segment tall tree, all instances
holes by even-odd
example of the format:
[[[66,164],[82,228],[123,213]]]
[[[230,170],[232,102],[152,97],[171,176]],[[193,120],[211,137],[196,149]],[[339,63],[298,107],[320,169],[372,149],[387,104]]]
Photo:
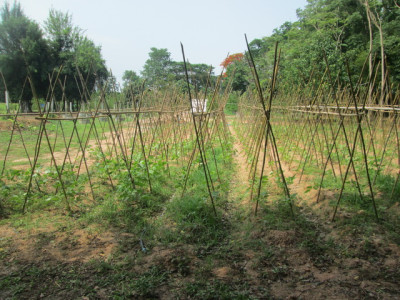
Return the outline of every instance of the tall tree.
[[[61,69],[59,77],[65,84],[65,93],[69,101],[74,101],[78,102],[87,100],[87,93],[93,90],[97,81],[103,83],[107,80],[108,74],[104,59],[102,58],[100,46],[96,46],[94,42],[87,37],[83,35],[83,31],[78,27],[73,25],[72,18],[70,14],[54,10],[50,10],[49,15],[45,23],[45,28],[51,49],[52,53],[52,65],[55,70]],[[57,98],[61,99],[61,89],[57,89]]]
[[[308,0],[306,7],[297,11],[298,20],[292,23],[287,22],[273,32],[271,36],[256,39],[250,43],[250,48],[254,55],[261,80],[267,80],[273,59],[274,45],[278,41],[281,49],[281,57],[279,73],[280,81],[287,84],[309,84],[309,76],[312,72],[315,77],[322,76],[326,68],[324,58],[326,54],[333,76],[339,75],[341,82],[348,80],[346,75],[342,71],[345,59],[349,61],[352,74],[359,74],[363,64],[368,54],[368,22],[365,9],[360,1],[348,0]]]
[[[48,85],[48,73],[50,69],[49,58],[49,50],[46,42],[43,37],[43,34],[37,23],[36,23],[25,16],[19,3],[15,2],[11,8],[7,2],[2,8],[0,14],[1,19],[0,28],[0,69],[4,76],[12,101],[16,102],[21,100],[23,111],[27,112],[31,111],[33,91],[35,91],[38,97],[45,97]],[[23,90],[24,83],[28,76],[29,76],[32,87],[28,84]]]
[[[387,62],[387,67],[389,70],[392,80],[400,84],[400,33],[400,10],[399,1],[391,0],[386,0],[382,2],[382,16],[383,20],[382,23],[384,37],[385,51]]]
[[[74,42],[79,36],[81,34],[82,30],[72,24],[72,17],[70,14],[51,9],[49,15],[47,19],[44,23],[44,27],[51,46],[53,52],[54,64],[57,65],[63,65],[66,61],[70,60],[70,57],[73,50]]]
[[[170,54],[166,48],[162,48],[158,49],[159,48],[152,47],[149,53],[149,58],[146,62],[141,73],[143,77],[146,81],[148,86],[155,89],[159,89],[166,86],[166,84],[168,81],[172,63],[171,61]]]
[[[87,88],[91,90],[95,87],[96,81],[102,84],[106,81],[109,75],[106,67],[104,59],[102,57],[101,50],[101,46],[96,46],[94,42],[85,36],[80,36],[75,40],[74,47],[74,63],[77,70],[82,74],[86,81]]]
[[[240,93],[241,94],[245,92],[249,84],[248,77],[248,69],[246,61],[244,59],[244,53],[238,53],[228,56],[221,64],[227,71],[222,75],[228,80],[225,80],[225,84],[232,80],[232,90]]]
[[[123,82],[123,89],[124,91],[128,91],[132,88],[134,90],[135,90],[139,87],[140,83],[140,78],[136,73],[135,71],[131,70],[126,70],[124,73],[122,78]]]
[[[194,64],[187,62],[187,66],[188,70],[190,84],[198,91],[204,91],[207,85],[211,85],[215,82],[215,77],[213,72],[213,68],[209,65],[205,64]],[[184,66],[184,62],[176,62],[174,60],[171,64],[171,75],[170,79],[176,81],[182,91],[187,91],[187,85],[186,88],[182,81],[186,83],[186,79]]]

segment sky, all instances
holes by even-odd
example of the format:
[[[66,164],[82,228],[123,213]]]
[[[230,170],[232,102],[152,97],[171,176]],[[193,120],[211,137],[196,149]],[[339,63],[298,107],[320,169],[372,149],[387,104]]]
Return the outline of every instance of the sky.
[[[192,63],[204,63],[214,66],[216,75],[220,72],[220,64],[228,54],[243,52],[246,47],[244,36],[246,33],[249,41],[269,35],[278,27],[286,21],[296,21],[296,9],[305,7],[307,0],[199,0],[195,1],[191,0],[19,0],[25,15],[42,25],[47,18],[51,8],[71,14],[73,24],[81,28],[89,38],[102,47],[102,54],[107,66],[121,84],[124,70],[133,70],[139,74],[148,57],[151,47],[162,48],[167,48],[171,55],[172,60],[182,61],[180,42],[184,46],[186,58]]]

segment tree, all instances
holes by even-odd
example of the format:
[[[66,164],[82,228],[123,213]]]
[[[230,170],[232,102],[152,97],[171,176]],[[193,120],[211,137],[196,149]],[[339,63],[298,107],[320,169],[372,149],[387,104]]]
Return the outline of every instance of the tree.
[[[394,82],[400,83],[400,34],[399,36],[400,28],[400,10],[399,1],[388,0],[382,2],[383,8],[383,20],[382,24],[384,37],[385,51],[387,62],[387,67],[390,73],[391,77]]]
[[[20,100],[24,112],[31,112],[32,100],[32,96],[45,97],[48,85],[48,73],[50,69],[50,65],[48,59],[50,55],[48,46],[37,23],[27,18],[24,14],[19,3],[15,2],[11,8],[8,3],[3,6],[0,13],[1,18],[0,29],[0,69],[4,76],[12,101],[16,102]],[[31,86],[28,84],[23,90],[24,83],[29,75]],[[32,95],[34,91],[37,95]],[[19,99],[20,95],[23,98]]]
[[[164,48],[159,49],[152,46],[149,58],[146,62],[141,73],[142,77],[146,82],[147,87],[153,89],[161,89],[171,85],[177,86],[178,90],[182,92],[187,92],[187,87],[184,63],[171,60],[169,51]],[[188,70],[189,79],[189,83],[194,92],[205,91],[207,84],[210,85],[214,84],[215,80],[213,69],[210,65],[200,63],[198,64],[193,64],[186,61],[186,66]]]
[[[194,64],[187,62],[186,64],[188,71],[189,78],[189,82],[193,87],[197,91],[205,91],[207,85],[207,81],[209,80],[208,85],[214,84],[215,79],[215,75],[214,77],[213,69],[210,65],[204,64]],[[187,87],[181,82],[186,82],[186,78],[184,66],[184,62],[171,62],[171,75],[173,75],[172,80],[179,83],[180,90],[187,91]]]
[[[94,89],[96,82],[105,83],[109,75],[103,58],[102,58],[100,46],[96,46],[94,42],[82,34],[83,31],[78,27],[72,24],[72,15],[54,10],[50,10],[49,15],[45,23],[45,27],[52,54],[52,65],[54,70],[61,70],[59,77],[65,84],[65,96],[69,98],[65,100],[80,102],[87,100],[88,93]],[[61,100],[62,89],[56,89],[56,98]]]
[[[327,57],[333,77],[339,76],[341,82],[348,80],[345,72],[341,72],[345,60],[349,61],[352,74],[359,74],[364,61],[368,54],[367,44],[368,40],[368,25],[364,7],[359,1],[349,0],[308,0],[306,7],[297,11],[298,20],[294,22],[286,22],[278,28],[274,30],[272,35],[255,40],[250,43],[250,50],[252,51],[261,81],[268,82],[273,61],[275,43],[278,42],[281,50],[278,81],[286,83],[304,85],[309,84],[310,74],[314,74],[314,78],[321,77],[325,71],[326,66],[324,57]]]
[[[132,87],[132,90],[136,90],[140,85],[140,78],[136,73],[135,71],[131,70],[126,70],[123,75],[122,80],[123,78],[123,90],[125,91],[129,91]]]
[[[162,48],[158,49],[159,48],[152,47],[149,53],[149,58],[146,62],[141,73],[146,82],[149,87],[155,89],[159,89],[165,87],[168,81],[172,63],[171,61],[170,54],[166,48]]]
[[[225,69],[230,65],[236,61],[241,61],[243,59],[244,55],[243,53],[238,53],[230,55],[221,63],[221,66],[225,68]]]
[[[248,70],[246,62],[243,58],[244,58],[244,53],[238,53],[228,56],[221,64],[227,71],[222,75],[227,79],[225,84],[231,81],[232,83],[232,90],[237,91],[241,93],[245,92],[249,84],[248,77]]]
[[[102,57],[101,50],[101,46],[96,46],[94,42],[85,36],[79,36],[74,43],[74,63],[76,68],[76,72],[80,72],[85,80],[87,89],[90,91],[95,87],[96,82],[101,84],[105,83],[109,75],[106,67],[104,59]]]
[[[82,30],[77,27],[73,26],[72,21],[72,17],[70,14],[51,9],[49,15],[47,19],[44,23],[47,36],[53,52],[54,64],[59,66],[64,64],[67,61],[71,59],[71,55],[73,51],[74,42],[81,34]]]

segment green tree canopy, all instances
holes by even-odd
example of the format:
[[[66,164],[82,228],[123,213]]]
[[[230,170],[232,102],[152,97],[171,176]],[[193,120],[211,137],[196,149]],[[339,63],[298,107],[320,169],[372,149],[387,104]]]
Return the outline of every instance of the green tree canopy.
[[[373,57],[382,62],[382,47],[384,51],[385,60],[387,69],[396,87],[400,82],[400,9],[393,0],[309,0],[304,9],[297,10],[298,20],[294,22],[286,22],[273,31],[272,35],[255,39],[249,43],[262,84],[270,80],[274,53],[275,43],[278,42],[281,50],[279,74],[278,80],[283,85],[290,86],[294,84],[305,85],[309,84],[310,74],[315,78],[321,78],[325,72],[326,66],[324,57],[326,54],[333,78],[338,78],[337,84],[347,82],[348,78],[344,68],[346,59],[350,65],[351,73],[358,77],[371,49]],[[371,22],[372,40],[370,38],[369,24],[366,11],[367,4],[370,8],[376,22]],[[382,46],[379,26],[381,26],[383,37],[383,47]],[[364,72],[363,76],[368,76],[368,72]],[[372,41],[372,48],[369,42]]]
[[[185,74],[184,63],[171,60],[170,54],[167,49],[163,48],[160,49],[152,47],[149,54],[149,58],[146,62],[141,73],[142,77],[146,80],[146,85],[150,88],[157,89],[161,89],[167,86],[176,84],[181,91],[187,91],[186,77]],[[213,84],[215,78],[211,66],[204,64],[194,64],[187,62],[187,65],[189,76],[190,85],[197,91],[205,90],[209,76],[210,78],[209,84]]]
[[[72,17],[70,14],[51,9],[48,17],[44,24],[46,24],[44,28],[47,34],[48,39],[50,44],[53,51],[53,56],[55,59],[55,64],[61,65],[70,59],[71,52],[73,51],[74,42],[80,35],[82,31],[77,27],[73,26],[72,21]]]
[[[62,68],[59,76],[65,84],[65,92],[70,101],[86,100],[85,91],[89,91],[93,90],[97,81],[103,83],[107,80],[108,74],[104,59],[102,58],[100,46],[96,46],[94,42],[87,37],[83,35],[82,30],[72,24],[72,16],[67,13],[54,10],[50,10],[49,15],[45,23],[45,27],[52,53],[52,63],[55,70]],[[61,99],[61,89],[58,89],[58,99]]]
[[[228,56],[221,64],[226,70],[223,75],[225,79],[224,82],[224,86],[230,83],[233,91],[237,91],[240,95],[245,92],[249,84],[248,78],[249,74],[249,69],[246,61],[244,57],[243,53],[238,53]]]
[[[11,8],[7,2],[2,8],[0,14],[1,19],[0,28],[0,69],[4,76],[12,101],[17,101],[22,100],[24,111],[30,111],[32,102],[33,91],[35,91],[38,97],[45,97],[48,85],[48,73],[50,69],[50,64],[48,60],[50,53],[42,32],[38,24],[26,17],[23,12],[20,5],[15,2]],[[29,75],[32,88],[28,83],[23,90],[24,83]],[[19,99],[20,95],[23,98]]]
[[[135,90],[139,87],[140,83],[140,77],[137,75],[135,71],[131,70],[126,70],[124,73],[122,78],[123,82],[123,90],[126,91],[130,90],[131,88],[134,90]]]
[[[159,89],[166,86],[167,81],[168,83],[169,75],[171,70],[172,62],[170,56],[170,54],[166,48],[162,48],[158,49],[159,48],[152,47],[149,53],[149,59],[146,61],[141,74],[146,81],[147,84],[150,88]]]
[[[189,77],[189,82],[193,88],[199,91],[204,91],[207,85],[207,81],[209,80],[208,84],[210,85],[214,83],[215,79],[213,69],[210,65],[204,64],[194,64],[187,62],[188,73]],[[184,62],[177,62],[173,61],[171,65],[171,75],[174,81],[179,82],[179,86],[182,91],[187,91],[187,85],[182,83],[186,83],[186,78],[184,66]]]

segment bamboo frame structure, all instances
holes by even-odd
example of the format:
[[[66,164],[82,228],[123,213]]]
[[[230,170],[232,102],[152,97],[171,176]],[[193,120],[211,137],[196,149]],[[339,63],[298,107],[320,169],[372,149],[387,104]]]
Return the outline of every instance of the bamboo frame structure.
[[[25,156],[27,173],[25,185],[26,189],[21,210],[26,212],[35,193],[60,195],[67,211],[73,212],[73,196],[69,191],[71,173],[74,181],[85,180],[85,196],[93,202],[101,193],[100,188],[118,189],[117,174],[129,179],[132,191],[139,188],[134,170],[140,167],[144,175],[146,192],[153,193],[156,177],[151,170],[151,163],[158,160],[166,161],[165,167],[170,175],[172,166],[183,168],[181,198],[188,192],[188,181],[195,167],[202,170],[204,181],[213,211],[217,216],[218,185],[224,180],[220,173],[225,162],[217,160],[216,147],[224,152],[230,136],[224,112],[232,87],[232,78],[222,84],[223,76],[219,76],[213,87],[210,79],[211,69],[204,89],[201,93],[195,85],[192,89],[183,45],[181,44],[185,73],[187,93],[180,92],[174,87],[160,91],[145,90],[144,85],[138,90],[131,89],[127,95],[119,95],[105,86],[98,85],[95,92],[89,92],[82,74],[75,78],[80,91],[81,105],[77,111],[53,111],[47,106],[42,110],[36,96],[38,111],[28,114],[17,112],[0,115],[0,118],[13,118],[6,149],[0,158],[0,180],[4,180],[15,166],[11,152],[20,146]],[[370,67],[376,73],[363,77],[366,62],[354,85],[350,71],[346,65],[347,84],[340,83],[339,74],[333,74],[325,55],[326,65],[319,78],[313,70],[305,83],[285,89],[279,79],[280,50],[277,44],[267,87],[262,86],[258,70],[246,38],[248,49],[246,57],[253,78],[249,89],[240,98],[234,124],[234,128],[246,152],[250,193],[256,216],[261,202],[268,200],[272,182],[279,188],[280,201],[285,201],[294,217],[299,186],[306,184],[315,191],[315,204],[324,202],[329,191],[335,195],[331,220],[335,220],[344,199],[353,198],[370,205],[377,221],[379,221],[379,182],[383,176],[390,176],[390,197],[394,198],[400,179],[400,147],[398,115],[400,111],[400,93],[387,87],[383,95],[378,81],[379,63]],[[62,95],[60,102],[68,102],[65,83],[58,70],[49,76],[50,83],[45,102],[51,102],[57,92]],[[34,140],[35,147],[27,147],[27,136],[20,125],[27,119],[35,121],[38,126],[29,138]],[[192,104],[192,99],[209,99],[209,109],[196,113]],[[48,185],[40,184],[38,178],[44,174],[43,165],[52,170],[54,176]],[[104,174],[96,174],[95,164],[104,167]],[[35,91],[28,76],[24,85]],[[118,164],[118,169],[109,172],[111,164]],[[384,81],[390,83],[388,72]],[[386,105],[376,105],[383,99]]]
[[[26,212],[33,193],[38,192],[63,195],[65,208],[69,213],[74,210],[68,188],[65,183],[69,173],[73,171],[76,181],[83,176],[87,178],[86,189],[90,192],[86,195],[93,201],[99,196],[99,179],[93,164],[92,150],[98,151],[99,158],[96,164],[101,164],[105,166],[107,181],[113,191],[118,184],[115,180],[115,175],[110,172],[107,164],[114,164],[113,159],[125,166],[125,169],[118,168],[117,172],[130,178],[133,190],[137,189],[136,179],[133,174],[133,168],[141,168],[138,164],[143,160],[149,193],[152,193],[152,176],[149,165],[149,161],[165,160],[168,171],[171,165],[182,166],[187,165],[185,178],[188,178],[198,153],[205,160],[201,164],[206,170],[207,184],[210,184],[210,192],[214,193],[215,189],[208,163],[214,163],[219,177],[214,149],[210,157],[205,157],[206,149],[212,149],[217,141],[222,146],[227,145],[224,139],[228,138],[223,111],[226,101],[225,96],[218,91],[219,85],[211,92],[213,96],[211,104],[217,103],[216,107],[200,113],[195,113],[190,102],[185,101],[186,96],[178,93],[175,89],[164,91],[162,97],[158,91],[145,91],[144,85],[139,92],[130,90],[129,101],[120,96],[125,107],[121,109],[119,104],[111,108],[110,99],[113,95],[107,92],[107,86],[99,86],[96,94],[91,95],[87,90],[85,81],[81,75],[77,83],[80,87],[82,104],[76,112],[54,112],[47,107],[43,111],[37,101],[38,112],[22,115],[19,110],[14,114],[7,114],[0,117],[13,117],[13,122],[7,147],[7,152],[3,157],[0,180],[6,180],[6,173],[13,168],[9,152],[20,145],[15,139],[18,133],[29,161],[26,193],[23,200],[22,211]],[[26,118],[33,119],[40,124],[36,137],[34,152],[26,148],[20,126]],[[43,168],[38,166],[43,164],[57,173],[56,183],[53,179],[50,186],[39,185],[33,186],[38,176],[42,176]],[[61,92],[63,101],[68,98],[65,92],[65,86],[57,73],[50,76],[51,82],[47,99],[51,99],[57,89]],[[216,208],[213,202],[213,209],[216,214]],[[210,82],[207,88],[211,89]]]
[[[254,182],[258,177],[259,183],[257,194],[256,212],[260,194],[260,187],[264,174],[273,165],[278,173],[283,169],[284,176],[296,178],[295,182],[288,185],[297,189],[305,177],[315,182],[311,187],[317,191],[315,202],[324,201],[324,191],[330,190],[325,185],[327,173],[337,184],[334,191],[336,197],[331,220],[335,220],[343,195],[352,194],[352,187],[356,189],[356,193],[360,200],[369,202],[376,220],[380,221],[376,196],[377,191],[382,187],[378,185],[378,177],[383,175],[393,178],[391,199],[399,182],[400,158],[397,115],[400,111],[399,100],[399,93],[387,93],[385,102],[391,105],[375,105],[367,102],[370,95],[377,104],[381,96],[379,88],[375,88],[374,76],[368,77],[366,83],[361,83],[364,67],[357,83],[353,87],[350,71],[346,67],[349,80],[348,86],[342,87],[333,78],[326,59],[326,69],[322,77],[311,80],[312,74],[309,81],[313,85],[308,89],[295,86],[283,93],[278,93],[269,108],[264,105],[264,98],[261,93],[253,61],[249,62],[255,79],[254,89],[259,96],[255,96],[249,91],[239,99],[236,129],[246,150],[248,160],[251,161],[249,176],[252,180],[251,195],[253,197]],[[278,132],[276,136],[278,149],[266,149],[265,129],[268,121]],[[271,108],[276,112],[266,121],[261,115],[269,116]],[[283,161],[277,156],[278,151],[273,150],[279,150]],[[263,160],[261,165],[258,163],[262,154]],[[269,163],[265,163],[266,157],[269,157]],[[351,189],[344,188],[351,183]],[[284,167],[280,168],[279,161]],[[249,54],[251,59],[251,52],[249,48]],[[374,94],[369,94],[372,89]]]

